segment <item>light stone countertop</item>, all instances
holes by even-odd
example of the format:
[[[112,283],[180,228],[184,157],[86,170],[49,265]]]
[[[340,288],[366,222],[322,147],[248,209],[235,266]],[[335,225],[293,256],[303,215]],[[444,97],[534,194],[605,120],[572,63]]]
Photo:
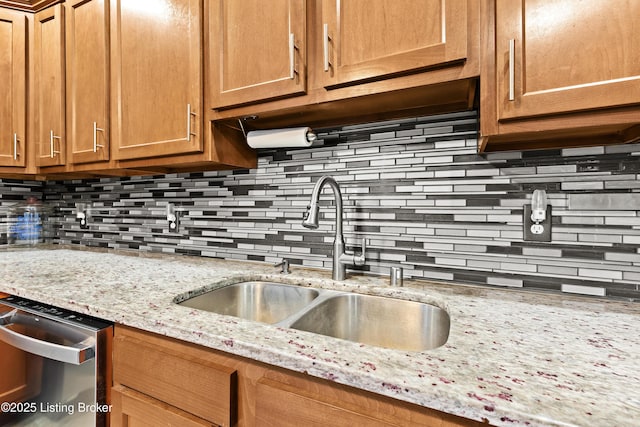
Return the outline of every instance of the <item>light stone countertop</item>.
[[[20,296],[219,350],[381,394],[445,412],[501,426],[640,426],[640,304],[539,293],[457,286],[419,281],[405,281],[405,288],[389,288],[385,277],[354,276],[343,282],[333,282],[328,271],[293,267],[290,275],[276,274],[276,269],[265,263],[234,262],[203,258],[143,254],[136,252],[108,252],[62,249],[0,251],[0,291]],[[447,310],[451,318],[450,336],[445,346],[424,352],[409,352],[384,349],[192,309],[174,304],[174,297],[203,287],[212,288],[242,280],[274,280],[323,288],[405,298],[435,304]]]

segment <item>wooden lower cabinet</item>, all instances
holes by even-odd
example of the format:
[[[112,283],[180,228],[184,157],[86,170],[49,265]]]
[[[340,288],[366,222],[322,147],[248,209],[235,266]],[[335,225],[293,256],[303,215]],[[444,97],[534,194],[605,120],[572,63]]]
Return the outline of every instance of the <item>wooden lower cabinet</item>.
[[[300,389],[278,382],[265,379],[259,381],[256,390],[256,424],[267,426],[302,426],[325,425],[327,420],[331,420],[331,425],[335,427],[368,426],[379,427],[395,425],[373,417],[319,400],[315,397],[305,395]]]
[[[1,341],[0,342],[0,402],[23,402],[39,395],[41,391],[42,381],[42,358],[25,352]],[[4,306],[0,311],[0,316],[11,310],[8,306]],[[5,425],[4,415],[0,409],[0,425]],[[25,333],[25,331],[16,326],[16,331]],[[0,299],[9,295],[0,293]]]
[[[193,415],[146,395],[123,386],[117,386],[112,389],[112,402],[111,425],[116,426],[139,427],[161,427],[165,426],[198,427],[215,425]]]
[[[448,427],[479,426],[484,424],[475,421],[436,411],[349,387],[278,369],[267,369],[257,383],[255,391],[255,424],[249,425],[279,427],[318,426],[351,427],[355,426],[382,427],[394,426],[399,427]]]
[[[111,426],[203,426],[207,425],[295,427],[304,426],[401,426],[430,427],[479,426],[484,424],[313,377],[264,364],[247,359],[127,327],[116,325],[114,345],[114,387],[112,393]]]
[[[114,355],[113,359],[114,383],[126,388],[116,388],[120,398],[131,403],[130,407],[135,408],[129,416],[134,418],[142,412],[141,407],[162,407],[160,403],[166,404],[163,410],[168,411],[168,406],[186,412],[214,425],[229,426],[234,425],[235,420],[236,382],[236,370],[209,360],[206,353],[194,351],[188,346],[170,346],[167,339],[151,340],[149,336],[129,330],[118,329],[114,341]],[[123,422],[124,414],[114,416],[113,426],[131,426],[131,423]],[[152,401],[143,400],[127,391],[136,391],[150,397]],[[126,410],[124,406],[114,413],[119,414]]]
[[[4,343],[0,341],[0,402],[22,402],[39,395],[41,390],[42,364],[42,358],[30,354]],[[2,413],[0,410],[0,425],[2,425]]]

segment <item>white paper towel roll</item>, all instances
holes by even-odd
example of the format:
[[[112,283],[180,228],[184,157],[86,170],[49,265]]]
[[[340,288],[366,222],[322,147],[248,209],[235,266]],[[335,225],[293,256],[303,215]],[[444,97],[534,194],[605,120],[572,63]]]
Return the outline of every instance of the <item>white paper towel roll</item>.
[[[263,148],[303,147],[310,147],[315,138],[315,136],[309,127],[293,128],[277,129],[250,131],[247,135],[247,142],[250,147],[258,149]]]

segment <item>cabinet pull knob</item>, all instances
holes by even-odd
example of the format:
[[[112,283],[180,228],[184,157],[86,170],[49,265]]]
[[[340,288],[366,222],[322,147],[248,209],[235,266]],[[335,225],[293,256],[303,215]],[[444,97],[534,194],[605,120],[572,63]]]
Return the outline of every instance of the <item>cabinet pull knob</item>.
[[[59,136],[54,135],[54,131],[52,129],[50,132],[50,158],[55,158],[53,157],[57,154],[60,154],[60,151],[56,151],[54,148],[54,140],[56,139],[61,140],[61,137]]]
[[[291,80],[295,79],[295,76],[297,72],[295,68],[295,52],[296,48],[295,41],[295,37],[294,33],[290,33],[289,38],[289,54],[290,70],[289,77]]]
[[[97,152],[97,148],[99,147],[103,148],[105,146],[101,144],[97,144],[97,131],[104,132],[104,129],[102,128],[97,127],[97,122],[93,122],[93,152],[95,153]]]
[[[191,106],[191,104],[187,104],[187,133],[186,138],[188,142],[191,142],[191,138],[192,136],[196,136],[196,133],[192,132],[192,117],[197,117],[196,113],[192,111]]]
[[[329,43],[331,39],[328,32],[328,24],[324,23],[326,24],[323,24],[323,48],[324,66],[323,68],[324,72],[328,72],[331,65],[329,58]]]
[[[514,101],[515,97],[515,39],[510,39],[509,42],[509,92],[508,97],[509,95],[509,101]]]
[[[18,146],[19,138],[17,137],[17,133],[14,133],[13,138],[13,143],[14,153],[13,157],[16,161],[19,155],[18,152]]]

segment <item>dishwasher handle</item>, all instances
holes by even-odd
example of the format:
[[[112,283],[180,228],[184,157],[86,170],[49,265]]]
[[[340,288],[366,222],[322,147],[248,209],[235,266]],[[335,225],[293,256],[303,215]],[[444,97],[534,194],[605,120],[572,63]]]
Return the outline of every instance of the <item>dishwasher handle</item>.
[[[70,346],[61,345],[44,341],[21,334],[8,328],[11,324],[4,326],[0,326],[0,340],[14,347],[22,350],[26,352],[68,364],[79,365],[95,357],[95,339],[92,337],[88,337],[81,342],[75,343]]]

